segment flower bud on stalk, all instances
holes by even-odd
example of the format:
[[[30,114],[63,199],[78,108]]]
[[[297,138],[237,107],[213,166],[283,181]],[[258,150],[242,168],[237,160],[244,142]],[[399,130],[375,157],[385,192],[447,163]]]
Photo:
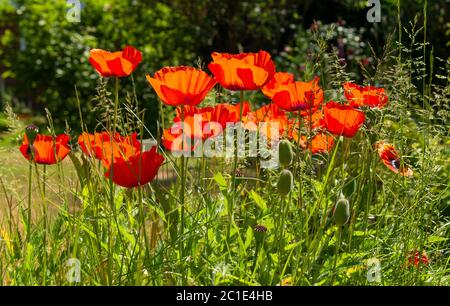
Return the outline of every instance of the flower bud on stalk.
[[[29,145],[28,146],[28,151],[30,152],[31,158],[32,159],[34,159],[34,149],[33,145],[39,131],[38,127],[32,123],[25,128],[25,133],[27,137]]]
[[[293,186],[293,176],[292,172],[286,169],[284,169],[280,174],[277,185],[278,191],[278,193],[284,196],[288,194],[292,190]]]
[[[267,231],[267,227],[261,224],[259,224],[254,227],[255,235],[254,233],[255,239],[258,244],[262,242]]]
[[[293,160],[294,156],[291,144],[288,140],[281,140],[279,144],[279,160],[281,164],[285,167],[289,166]]]
[[[336,203],[334,210],[334,219],[336,224],[340,226],[345,225],[349,220],[350,216],[350,212],[349,201],[345,198],[343,194],[342,193],[339,199]]]
[[[38,127],[36,125],[30,124],[32,125],[28,125],[25,129],[25,133],[27,137],[29,145],[33,145],[34,142],[39,131]]]

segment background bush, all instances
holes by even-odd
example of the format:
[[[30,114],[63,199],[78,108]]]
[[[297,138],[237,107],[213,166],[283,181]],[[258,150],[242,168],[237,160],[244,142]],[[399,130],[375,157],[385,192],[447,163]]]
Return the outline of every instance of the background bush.
[[[340,58],[348,64],[352,78],[357,80],[361,78],[360,63],[368,64],[371,60],[370,44],[379,53],[389,34],[394,32],[397,25],[397,0],[382,1],[382,22],[378,24],[366,22],[367,1],[307,1],[271,0],[233,1],[202,0],[198,1],[88,0],[82,0],[81,23],[71,23],[65,17],[70,6],[63,0],[52,1],[34,0],[3,0],[0,5],[0,71],[5,88],[2,92],[2,102],[9,100],[22,113],[42,114],[45,106],[52,112],[57,126],[63,129],[66,119],[73,129],[80,129],[74,86],[76,85],[80,93],[82,112],[89,115],[85,120],[92,129],[97,123],[97,113],[92,111],[97,75],[88,62],[90,48],[118,50],[129,44],[143,51],[144,59],[134,75],[140,102],[147,110],[146,123],[152,130],[158,112],[156,97],[143,76],[167,65],[195,65],[209,62],[211,51],[232,52],[266,50],[273,54],[281,70],[288,70],[303,78],[315,72],[308,68],[310,49],[312,45],[312,23],[319,20],[319,31],[330,31],[330,37],[326,42],[329,49],[336,47]],[[449,28],[448,15],[444,0],[428,1],[428,15],[433,17],[427,30],[434,49],[434,55],[445,59],[448,55]],[[406,27],[417,13],[421,12],[424,0],[415,0],[401,6],[402,21]],[[130,91],[131,80],[123,80],[121,86]],[[408,38],[404,36],[405,44]]]

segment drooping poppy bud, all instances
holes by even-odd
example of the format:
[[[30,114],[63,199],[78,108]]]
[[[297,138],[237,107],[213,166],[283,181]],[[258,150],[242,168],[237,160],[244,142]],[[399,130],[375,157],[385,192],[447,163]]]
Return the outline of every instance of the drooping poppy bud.
[[[293,186],[293,176],[292,172],[286,169],[284,169],[280,174],[277,185],[278,191],[278,193],[284,196],[288,194],[292,190]]]
[[[39,132],[39,130],[37,126],[33,124],[29,124],[25,129],[25,133],[27,137],[29,145],[32,146]]]
[[[285,167],[289,166],[293,160],[294,156],[294,155],[291,144],[288,140],[281,140],[279,144],[279,162]]]
[[[257,224],[254,228],[255,233],[254,234],[255,239],[258,244],[259,244],[263,241],[265,233],[267,232],[267,228],[266,226],[261,224]]]
[[[336,224],[340,226],[345,225],[349,220],[350,216],[350,212],[349,201],[345,198],[343,194],[342,193],[339,199],[336,203],[334,210],[334,219]]]

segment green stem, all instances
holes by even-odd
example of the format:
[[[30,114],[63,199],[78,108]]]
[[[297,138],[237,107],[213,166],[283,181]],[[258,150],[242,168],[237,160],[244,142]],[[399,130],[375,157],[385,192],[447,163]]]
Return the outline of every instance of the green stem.
[[[28,244],[30,242],[31,226],[31,208],[32,188],[32,162],[30,162],[29,165],[28,190],[28,198],[27,217],[27,233],[26,240]]]
[[[182,133],[182,154],[180,159],[181,163],[181,190],[180,194],[181,212],[181,220],[180,243],[180,257],[181,263],[183,266],[184,249],[184,245],[183,238],[185,227],[185,191],[186,179],[185,158],[184,154],[185,148],[184,148],[186,137],[186,132],[184,128],[185,110],[184,105],[182,105],[181,110],[181,121],[183,125]],[[183,280],[185,286],[186,284],[186,276],[183,272]],[[182,270],[184,271],[184,267]]]
[[[119,104],[119,79],[117,76],[115,79],[115,102],[114,107],[113,128],[113,132],[110,136],[111,150],[111,160],[109,181],[110,189],[110,203],[116,225],[120,237],[120,230],[118,226],[116,211],[115,203],[114,199],[115,191],[113,180],[114,174],[114,146],[113,144],[115,140],[114,139],[117,129],[118,106]],[[111,243],[112,242],[111,233],[110,222],[108,222],[108,232],[109,236],[108,249],[108,272],[109,270],[108,284],[111,285],[112,283],[112,276],[111,272],[112,268]]]
[[[114,108],[113,127],[113,135],[116,133],[117,127],[118,107],[119,103],[119,79],[117,76],[115,79],[115,101]]]
[[[236,175],[238,163],[238,137],[237,135],[238,131],[236,131],[235,139],[234,144],[234,158],[233,162],[232,183],[232,188],[231,192],[232,196],[231,201],[229,201],[228,210],[229,221],[227,234],[228,238],[230,233],[232,223],[234,218],[234,210],[236,199],[237,194],[236,185]],[[239,120],[238,124],[242,123],[243,108],[244,100],[244,91],[240,91],[240,101]]]
[[[300,162],[301,158],[300,159],[301,147],[301,138],[302,118],[301,113],[302,112],[298,111],[298,134],[297,132],[298,138],[298,149],[297,153],[296,174],[297,178],[298,176],[299,184],[299,190],[298,203],[299,207],[303,207],[302,190],[302,183],[303,185],[302,178],[302,171]]]
[[[44,250],[43,271],[43,285],[46,285],[46,280],[47,260],[47,211],[46,194],[45,196],[46,190],[46,180],[47,174],[46,176],[47,168],[45,164],[43,166],[43,186],[42,190],[43,204],[42,202],[43,208],[43,219],[44,225],[43,223],[44,228],[43,243]]]
[[[339,253],[341,247],[342,239],[342,230],[341,226],[337,226],[337,230],[338,240],[336,243],[335,258],[334,257],[333,271],[333,275],[331,281],[331,285],[335,284],[334,283],[335,278],[336,274],[337,261]]]

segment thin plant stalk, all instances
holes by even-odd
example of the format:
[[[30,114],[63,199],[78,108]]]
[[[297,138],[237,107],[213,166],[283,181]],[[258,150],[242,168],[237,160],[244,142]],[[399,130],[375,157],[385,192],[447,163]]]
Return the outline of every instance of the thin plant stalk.
[[[27,229],[26,242],[28,243],[30,242],[31,226],[31,212],[32,192],[32,162],[30,162],[29,165],[28,187],[28,198],[27,217]]]
[[[232,196],[231,201],[229,202],[228,209],[229,219],[228,232],[227,230],[228,235],[230,234],[231,226],[231,225],[233,221],[234,213],[234,209],[237,195],[236,184],[236,175],[238,163],[238,143],[237,134],[235,137],[233,168],[232,175],[232,188],[231,192]],[[243,123],[242,122],[243,111],[244,99],[244,91],[240,90],[240,101],[239,120],[239,124]]]
[[[180,200],[181,210],[181,218],[180,241],[180,256],[181,264],[183,265],[184,250],[184,246],[183,237],[185,229],[185,195],[186,179],[185,156],[184,157],[185,148],[184,148],[186,137],[184,126],[185,113],[184,104],[181,108],[181,121],[183,125],[182,136],[182,144],[181,148],[182,152],[180,159],[181,165],[180,173],[181,172]],[[183,272],[183,280],[185,283],[186,274],[185,276]],[[182,271],[185,272],[183,267]]]

